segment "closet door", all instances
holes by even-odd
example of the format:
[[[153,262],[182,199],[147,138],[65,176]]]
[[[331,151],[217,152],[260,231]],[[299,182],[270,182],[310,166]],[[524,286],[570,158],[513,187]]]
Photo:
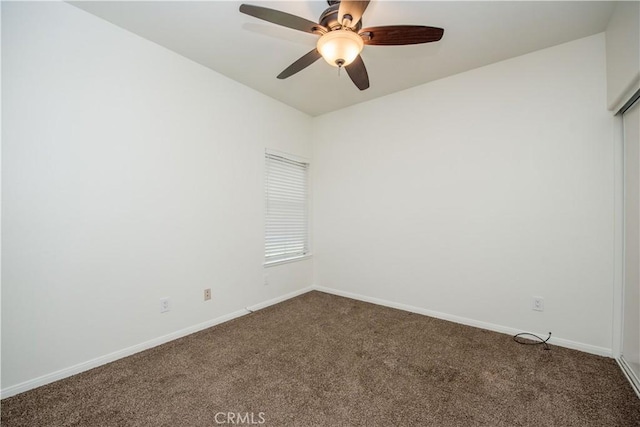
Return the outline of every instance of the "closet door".
[[[640,100],[623,113],[625,156],[625,259],[624,278],[622,348],[622,361],[632,380],[640,389]]]

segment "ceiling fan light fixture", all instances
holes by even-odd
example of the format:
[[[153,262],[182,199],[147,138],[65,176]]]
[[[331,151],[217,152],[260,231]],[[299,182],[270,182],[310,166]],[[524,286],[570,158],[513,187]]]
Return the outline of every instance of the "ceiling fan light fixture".
[[[325,60],[326,62],[335,67],[341,67],[346,66],[353,62],[358,56],[364,47],[364,43],[361,37],[353,31],[347,30],[333,30],[321,36],[317,43],[317,49]]]

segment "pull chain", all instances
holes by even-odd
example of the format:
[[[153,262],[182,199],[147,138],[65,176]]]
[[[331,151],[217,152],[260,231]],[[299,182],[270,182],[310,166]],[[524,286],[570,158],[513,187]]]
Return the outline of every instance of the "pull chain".
[[[345,60],[340,58],[341,59],[337,59],[335,62],[338,67],[338,76],[340,76],[340,72],[344,65],[345,64]]]

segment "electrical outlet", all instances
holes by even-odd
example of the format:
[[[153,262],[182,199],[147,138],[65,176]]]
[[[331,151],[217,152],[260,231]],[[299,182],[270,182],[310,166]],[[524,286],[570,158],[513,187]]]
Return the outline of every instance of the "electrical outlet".
[[[206,301],[211,299],[211,290],[212,289],[208,288],[204,290],[204,300]]]
[[[270,285],[269,284],[269,276],[266,272],[263,277],[263,284],[266,286]]]
[[[160,301],[160,312],[163,313],[168,312],[170,309],[169,299],[167,298],[161,298]]]
[[[544,298],[540,297],[533,297],[532,306],[532,310],[539,311],[544,311]]]

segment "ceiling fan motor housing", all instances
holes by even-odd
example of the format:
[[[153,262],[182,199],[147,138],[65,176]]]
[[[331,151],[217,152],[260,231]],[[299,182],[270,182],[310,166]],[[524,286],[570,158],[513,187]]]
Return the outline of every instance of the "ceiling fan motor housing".
[[[338,21],[339,1],[325,10],[321,15],[318,23],[331,31],[336,30],[342,28],[342,24]],[[358,32],[362,27],[362,19],[355,26],[350,28],[355,32]]]

